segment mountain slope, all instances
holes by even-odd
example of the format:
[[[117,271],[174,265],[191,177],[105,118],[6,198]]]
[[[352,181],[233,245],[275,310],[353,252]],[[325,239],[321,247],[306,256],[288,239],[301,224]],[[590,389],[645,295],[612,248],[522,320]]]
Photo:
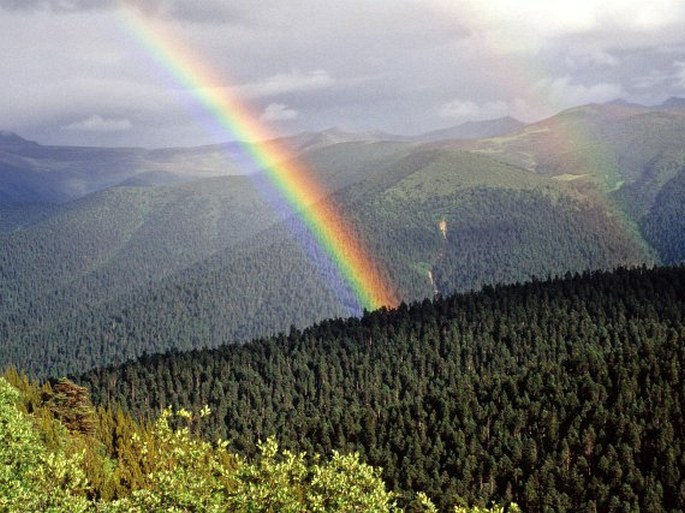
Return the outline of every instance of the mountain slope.
[[[121,184],[139,175],[148,176],[161,172],[167,175],[163,182],[189,181],[205,177],[246,174],[245,162],[246,158],[242,145],[234,143],[193,148],[174,148],[155,150],[147,150],[140,148],[109,148],[44,146],[21,138],[15,134],[5,133],[0,139],[0,204],[35,203],[60,203],[80,198],[88,194]]]
[[[676,176],[666,182],[656,196],[649,212],[640,219],[641,228],[647,241],[655,248],[662,262],[669,264],[673,264],[685,261],[685,219],[682,214],[685,210],[685,166],[682,166]]]
[[[118,184],[59,205],[0,205],[5,234],[0,236],[0,362],[14,362],[39,375],[74,372],[156,351],[212,347],[310,324],[321,319],[362,313],[350,290],[299,220],[302,207],[290,209],[278,192],[262,175],[206,177],[224,157],[241,163],[236,145],[195,148],[107,151],[157,164],[146,167],[104,173],[105,178]],[[617,103],[576,107],[504,136],[470,141],[387,141],[379,137],[330,131],[280,141],[297,153],[297,164],[317,178],[360,236],[401,300],[410,301],[500,283],[509,283],[585,270],[658,262],[678,263],[684,259],[682,219],[685,117],[677,111]],[[11,138],[24,151],[53,154],[56,150]],[[97,156],[96,149],[77,148],[56,153]],[[107,186],[94,175],[91,186]]]
[[[471,149],[518,165],[536,173],[582,184],[589,182],[615,199],[631,218],[636,221],[643,215],[653,201],[656,193],[667,180],[672,178],[685,161],[685,150],[681,143],[685,134],[685,113],[671,110],[653,109],[638,106],[611,103],[602,105],[593,104],[570,109],[548,119],[527,126],[523,129],[504,137],[483,140],[470,145]]]
[[[0,303],[0,335],[7,342],[0,351],[4,356],[25,337],[48,331],[63,319],[96,309],[100,303],[110,301],[119,295],[143,287],[148,288],[166,276],[171,275],[228,247],[237,247],[246,239],[280,221],[275,213],[262,199],[248,177],[225,177],[172,188],[119,187],[100,192],[64,206],[50,217],[28,229],[0,237],[0,291],[3,299]],[[40,354],[43,340],[35,349]]]
[[[110,233],[107,243],[97,246],[104,253],[90,263],[75,257],[90,250],[70,245],[70,237],[63,238],[63,247],[51,249],[43,254],[63,254],[72,265],[64,269],[34,260],[31,265],[44,270],[44,275],[27,270],[3,281],[12,300],[5,309],[7,320],[0,332],[11,343],[2,348],[0,357],[35,373],[59,374],[133,358],[147,352],[212,347],[307,325],[323,318],[360,314],[354,299],[315,242],[305,234],[297,217],[278,219],[250,188],[250,179],[233,177],[170,188],[117,188],[118,194],[142,208],[138,220],[127,213],[122,221],[106,227],[116,216],[88,214],[93,234],[84,233],[83,244],[91,244],[95,234]],[[584,269],[606,269],[650,260],[648,253],[624,231],[603,203],[583,198],[564,184],[478,154],[383,143],[382,149],[369,149],[369,143],[346,144],[309,152],[302,161],[322,167],[321,176],[338,188],[334,197],[361,234],[403,299],[411,300],[480,287],[487,283],[520,281]],[[22,237],[45,238],[42,230],[13,234],[5,251],[5,275],[10,275],[16,259],[11,250],[33,245]],[[98,194],[119,201],[113,190]],[[100,196],[87,198],[102,208]],[[65,218],[52,218],[56,225],[65,225]],[[53,223],[46,223],[45,231],[54,229]],[[26,296],[22,291],[42,291]],[[226,186],[221,197],[219,185]]]
[[[429,149],[422,152],[416,152],[387,171],[355,187],[352,200],[358,207],[355,213],[377,255],[386,260],[394,282],[399,284],[404,296],[413,299],[429,296],[434,292],[448,294],[456,290],[477,289],[488,283],[524,281],[534,276],[546,276],[584,269],[607,269],[620,265],[631,265],[651,260],[649,250],[627,230],[615,207],[593,195],[581,194],[564,182],[537,175],[485,155],[471,152]]]

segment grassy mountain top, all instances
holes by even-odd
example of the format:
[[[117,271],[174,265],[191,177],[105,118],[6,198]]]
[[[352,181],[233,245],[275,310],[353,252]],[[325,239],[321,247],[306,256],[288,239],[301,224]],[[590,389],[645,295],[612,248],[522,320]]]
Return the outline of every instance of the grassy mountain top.
[[[517,164],[539,174],[555,176],[564,175],[586,175],[592,177],[609,190],[617,189],[639,178],[647,164],[657,156],[682,165],[685,154],[677,141],[681,140],[685,131],[685,116],[682,112],[618,104],[591,104],[570,109],[548,119],[528,125],[520,130],[511,134],[477,142],[472,147],[475,151],[486,152],[492,155]]]

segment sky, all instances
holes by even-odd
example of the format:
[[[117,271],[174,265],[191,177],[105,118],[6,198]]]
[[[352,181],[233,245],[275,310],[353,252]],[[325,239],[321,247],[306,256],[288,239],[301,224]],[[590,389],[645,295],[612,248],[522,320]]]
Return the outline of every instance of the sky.
[[[523,121],[536,121],[573,106],[619,98],[652,106],[672,96],[685,96],[685,0],[344,0],[0,0],[0,97],[2,101],[0,128],[44,144],[163,147],[209,144],[235,139],[237,135],[218,126],[211,112],[200,105],[195,87],[229,92],[269,134],[280,135],[336,127],[351,131],[383,131],[408,136],[465,122],[512,116]],[[210,84],[201,77],[190,87],[178,79],[165,61],[156,57],[149,44],[163,33],[214,76]],[[132,27],[131,16],[141,20],[146,34]]]

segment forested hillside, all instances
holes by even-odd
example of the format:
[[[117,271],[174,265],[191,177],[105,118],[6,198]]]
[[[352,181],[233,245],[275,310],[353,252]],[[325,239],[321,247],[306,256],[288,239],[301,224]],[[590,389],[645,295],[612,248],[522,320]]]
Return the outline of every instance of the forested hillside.
[[[35,376],[55,376],[126,361],[146,353],[207,348],[271,335],[294,326],[300,329],[325,318],[361,315],[364,309],[302,221],[309,213],[305,205],[290,206],[267,178],[259,174],[239,144],[157,150],[46,147],[7,134],[0,143],[0,182],[13,192],[0,200],[0,364],[13,363]],[[362,240],[395,296],[406,302],[503,283],[513,283],[583,271],[656,264],[678,264],[685,260],[683,217],[685,162],[685,114],[678,109],[612,103],[577,107],[511,132],[485,139],[425,141],[374,134],[353,134],[336,130],[302,134],[279,141],[292,151],[296,162],[322,184],[326,201],[333,201]],[[59,205],[46,191],[58,191],[70,189]],[[247,176],[213,176],[243,171]]]
[[[590,269],[609,269],[623,265],[635,265],[652,259],[650,252],[634,235],[616,207],[590,195],[580,195],[575,188],[481,154],[462,151],[433,149],[415,153],[394,165],[391,173],[383,173],[351,187],[347,193],[353,198],[353,211],[376,254],[385,261],[393,280],[407,300],[431,297],[433,293],[449,294],[455,291],[479,290],[485,284],[508,283]]]
[[[527,512],[627,511],[674,512],[685,510],[685,267],[583,274],[519,285],[488,287],[479,292],[401,306],[397,310],[370,312],[361,318],[333,319],[305,329],[239,346],[231,345],[209,350],[150,355],[126,365],[93,371],[78,379],[92,389],[97,404],[119,404],[134,415],[152,419],[163,407],[187,407],[197,412],[207,403],[214,412],[199,428],[206,436],[229,440],[231,448],[243,454],[255,455],[258,441],[275,434],[284,448],[315,453],[359,451],[363,461],[383,468],[383,478],[391,489],[403,491],[400,499],[408,502],[416,491],[424,491],[445,511],[456,502],[480,503],[517,501]]]

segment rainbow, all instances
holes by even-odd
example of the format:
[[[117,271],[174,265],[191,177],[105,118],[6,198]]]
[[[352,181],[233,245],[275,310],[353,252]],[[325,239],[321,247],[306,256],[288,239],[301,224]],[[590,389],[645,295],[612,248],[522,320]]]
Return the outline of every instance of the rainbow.
[[[215,121],[237,141],[241,141],[249,156],[289,205],[300,217],[309,232],[323,249],[354,294],[360,306],[368,310],[372,310],[385,306],[396,306],[398,302],[396,295],[376,262],[355,231],[323,188],[300,163],[273,139],[267,130],[229,88],[218,86],[222,83],[197,55],[193,55],[173,36],[155,27],[143,16],[124,6],[121,11],[126,24],[155,60],[211,114]]]

